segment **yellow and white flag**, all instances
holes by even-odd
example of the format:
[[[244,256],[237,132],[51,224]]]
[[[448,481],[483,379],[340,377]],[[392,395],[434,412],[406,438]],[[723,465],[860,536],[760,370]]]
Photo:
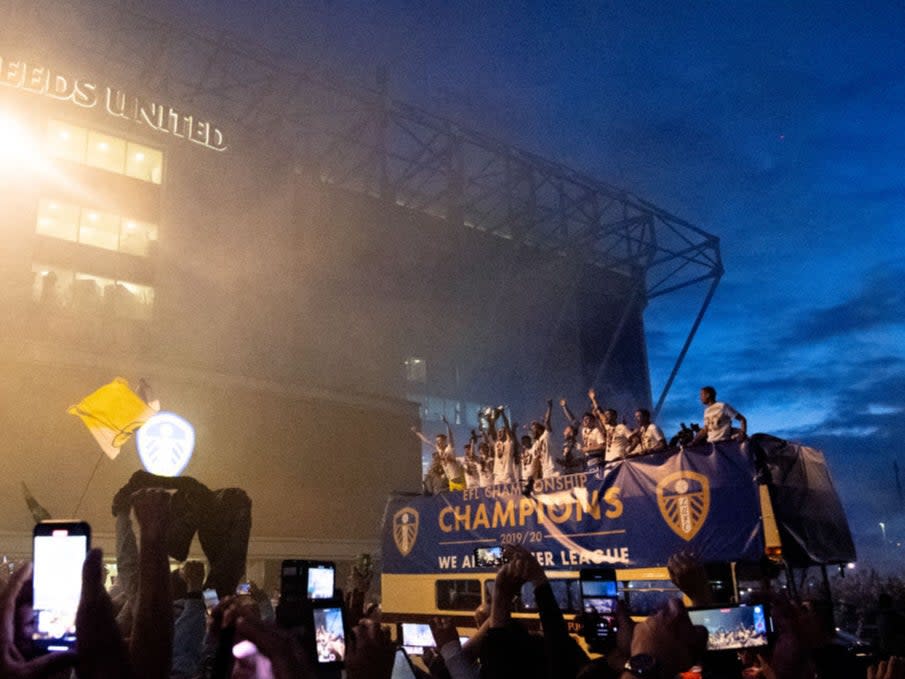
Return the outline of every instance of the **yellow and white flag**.
[[[68,413],[80,417],[103,451],[111,459],[115,459],[119,453],[120,449],[147,420],[155,414],[155,410],[131,390],[125,378],[117,377],[110,383],[103,386],[68,409]]]

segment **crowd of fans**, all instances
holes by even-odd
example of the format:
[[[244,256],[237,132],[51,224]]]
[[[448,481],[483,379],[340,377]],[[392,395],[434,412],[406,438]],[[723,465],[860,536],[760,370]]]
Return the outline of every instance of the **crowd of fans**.
[[[566,422],[558,451],[551,441],[553,401],[547,400],[543,419],[532,421],[521,436],[519,424],[511,421],[505,407],[485,408],[479,414],[479,428],[472,430],[468,441],[463,445],[463,456],[457,455],[452,429],[445,416],[446,433],[438,433],[432,441],[415,427],[411,429],[424,444],[433,448],[431,461],[424,479],[424,491],[429,494],[510,483],[527,484],[541,478],[598,470],[604,464],[633,457],[704,442],[717,442],[734,438],[744,440],[747,434],[747,420],[730,405],[716,400],[716,389],[706,385],[700,392],[700,401],[705,406],[703,427],[694,424],[689,428],[684,425],[668,443],[662,430],[653,422],[648,409],[640,408],[634,412],[635,427],[629,427],[612,408],[601,409],[594,389],[588,390],[589,408],[578,420],[564,398],[559,403]],[[733,420],[739,421],[739,429],[732,428]]]
[[[197,595],[205,573],[200,562],[188,562],[171,574],[166,556],[166,533],[173,518],[169,492],[148,487],[134,492],[129,501],[140,528],[137,599],[122,601],[123,591],[106,591],[101,551],[90,551],[83,567],[81,598],[77,616],[77,645],[74,651],[35,656],[30,647],[30,564],[23,564],[11,574],[0,590],[0,676],[4,679],[222,679],[309,679],[346,676],[350,679],[392,679],[398,647],[381,621],[379,608],[362,609],[362,596],[345,598],[349,619],[357,621],[345,636],[312,619],[310,632],[317,642],[308,649],[304,630],[294,626],[279,602],[275,617],[259,596],[228,595],[208,614]],[[435,644],[411,670],[418,679],[671,679],[675,677],[725,677],[729,679],[805,679],[830,678],[905,679],[905,661],[895,655],[866,669],[834,649],[826,627],[808,608],[774,596],[771,601],[776,634],[772,644],[750,652],[723,654],[707,651],[707,629],[694,626],[681,599],[671,599],[660,611],[636,623],[620,600],[616,607],[618,635],[603,656],[591,657],[570,633],[545,572],[533,555],[519,546],[511,546],[496,575],[490,603],[475,611],[477,633],[463,641],[451,619],[439,617],[430,621]],[[695,605],[716,605],[703,567],[688,553],[677,554],[668,561],[671,579]],[[531,631],[513,613],[516,597],[526,584],[532,588],[540,619],[541,632]],[[317,667],[317,658],[344,658],[344,669]]]
[[[237,585],[244,574],[250,501],[239,488],[213,492],[191,478],[166,479],[139,472],[114,498],[113,511],[117,524],[117,580],[108,592],[101,550],[90,550],[83,565],[75,650],[38,654],[33,644],[31,564],[23,564],[0,579],[0,679],[322,679],[345,676],[349,679],[393,679],[400,655],[377,605],[364,606],[371,568],[355,569],[346,592],[336,592],[352,629],[344,630],[340,617],[321,616],[309,606],[278,597],[275,604],[257,587],[239,595]],[[676,598],[638,623],[620,600],[615,606],[617,636],[601,655],[590,655],[570,631],[544,570],[532,554],[520,546],[507,546],[487,604],[475,610],[476,632],[464,641],[450,618],[436,617],[431,622],[434,645],[410,671],[419,679],[656,679],[725,677],[729,679],[905,679],[905,662],[893,650],[879,663],[864,668],[832,642],[833,632],[813,609],[777,595],[768,598],[776,633],[768,645],[736,653],[708,651],[708,630],[694,626],[681,599]],[[645,444],[645,432],[615,424],[615,413],[600,410],[591,391],[592,411],[579,424],[562,401],[574,437],[580,437],[584,465],[605,464],[612,443],[606,427],[620,427],[626,457]],[[719,606],[702,565],[691,554],[682,552],[668,559],[671,580],[695,606]],[[533,422],[529,473],[546,473],[552,403],[548,402],[544,422]],[[524,619],[513,616],[518,595],[529,585],[540,617],[540,631],[530,631]],[[489,414],[494,446],[511,440],[513,428],[500,408]],[[187,543],[198,530],[209,564],[187,560]],[[701,437],[721,436],[718,420],[706,418]],[[216,589],[220,602],[208,610],[201,596],[204,588]],[[708,408],[719,405],[712,390],[704,389],[701,398]],[[464,464],[461,474],[451,469],[450,482],[468,483]],[[739,630],[727,630],[724,636],[739,644]],[[169,565],[175,553],[184,562],[174,571]],[[442,441],[444,450],[453,447],[450,431]],[[343,667],[318,665],[324,661],[342,661]],[[745,419],[731,410],[743,425],[737,434],[745,435]],[[649,438],[663,448],[662,436]]]

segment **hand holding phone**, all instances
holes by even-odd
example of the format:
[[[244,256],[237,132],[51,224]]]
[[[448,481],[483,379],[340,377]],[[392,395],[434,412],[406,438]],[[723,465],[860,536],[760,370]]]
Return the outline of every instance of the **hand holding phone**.
[[[736,604],[712,607],[689,609],[689,615],[693,624],[705,627],[708,632],[707,651],[733,651],[748,648],[764,647],[768,645],[768,637],[772,630],[772,624],[766,606],[762,604],[753,605]]]
[[[46,521],[36,525],[33,532],[33,603],[35,627],[32,637],[35,646],[40,652],[65,651],[73,648],[76,640],[76,615],[82,590],[82,567],[90,545],[90,527],[86,522],[68,521]]]
[[[346,628],[343,610],[340,602],[335,600],[326,600],[313,602],[313,624],[315,636],[315,657],[319,667],[325,667],[342,668],[345,660],[346,652]]]
[[[31,564],[27,563],[21,565],[13,572],[0,592],[0,616],[10,624],[0,626],[0,676],[22,677],[43,676],[54,671],[60,671],[73,665],[75,661],[75,655],[68,653],[64,654],[60,653],[49,656],[27,660],[21,654],[22,649],[16,642],[16,638],[22,633],[27,622],[17,615],[21,602],[19,595],[33,572]]]
[[[503,547],[499,546],[491,547],[479,547],[474,550],[475,562],[476,567],[481,568],[500,568],[505,562]]]
[[[616,610],[618,595],[617,583],[614,568],[587,568],[580,571],[584,636],[592,650],[603,651],[613,648],[616,644],[618,629]]]

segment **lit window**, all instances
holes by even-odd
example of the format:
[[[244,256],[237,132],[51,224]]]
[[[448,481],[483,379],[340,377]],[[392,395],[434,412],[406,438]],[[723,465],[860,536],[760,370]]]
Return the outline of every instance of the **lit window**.
[[[140,320],[150,320],[154,301],[154,289],[149,286],[120,281],[107,289],[105,293],[105,302],[112,302],[114,313],[117,317],[130,318]],[[110,295],[113,299],[107,299]]]
[[[55,238],[72,241],[76,241],[78,237],[79,219],[79,207],[69,203],[47,199],[41,199],[39,203],[36,230],[38,234]]]
[[[81,215],[78,241],[83,244],[115,251],[119,246],[119,231],[121,219],[117,216],[90,209],[83,209]]]
[[[156,224],[141,221],[89,208],[84,208],[56,199],[42,198],[39,203],[36,227],[36,233],[43,236],[78,242],[82,244],[139,256],[150,256],[152,248],[158,237],[158,228]]]
[[[163,152],[159,150],[96,131],[87,129],[52,119],[48,124],[45,142],[47,154],[54,157],[139,179],[148,183],[161,184],[163,171]]]
[[[411,357],[406,359],[404,363],[405,369],[405,377],[408,382],[415,382],[422,383],[426,382],[426,362],[423,358]]]
[[[106,314],[121,318],[140,320],[150,320],[156,295],[153,287],[126,281],[119,281],[82,272],[77,272],[46,264],[34,263],[32,267],[33,277],[32,299],[42,308],[58,310],[68,309],[85,314]]]
[[[127,145],[125,175],[160,185],[162,179],[162,173],[163,155],[161,151],[130,142]]]
[[[125,169],[126,147],[125,140],[93,131],[88,131],[87,149],[85,160],[87,165],[108,171],[123,174]]]
[[[72,271],[62,268],[37,263],[32,265],[33,279],[32,299],[43,308],[56,310],[70,306],[74,275]]]
[[[76,273],[72,291],[72,308],[78,312],[89,313],[99,313],[103,307],[104,293],[106,288],[114,284],[113,280],[83,273]]]
[[[85,156],[88,140],[88,130],[59,121],[50,120],[48,124],[47,133],[45,141],[46,149],[48,155],[81,164],[85,163]]]
[[[120,252],[141,256],[149,256],[152,244],[157,242],[157,225],[130,219],[123,219],[120,232],[119,249]]]

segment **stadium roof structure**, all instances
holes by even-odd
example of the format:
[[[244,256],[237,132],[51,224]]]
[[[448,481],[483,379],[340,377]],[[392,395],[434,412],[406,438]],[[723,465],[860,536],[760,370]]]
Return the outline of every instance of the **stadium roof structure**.
[[[446,220],[450,225],[478,229],[523,245],[570,257],[627,276],[642,303],[694,285],[707,285],[703,300],[654,410],[659,411],[723,274],[718,238],[638,197],[578,171],[500,141],[389,96],[384,77],[375,89],[347,82],[222,31],[203,34],[152,15],[132,0],[103,0],[74,3],[61,0],[0,0],[0,19],[5,30],[0,47],[20,50],[7,56],[54,57],[56,63],[92,68],[103,63],[105,79],[138,94],[167,98],[201,114],[216,113],[219,122],[234,135],[272,141],[282,152],[291,154],[294,166],[328,184],[371,195]]]

